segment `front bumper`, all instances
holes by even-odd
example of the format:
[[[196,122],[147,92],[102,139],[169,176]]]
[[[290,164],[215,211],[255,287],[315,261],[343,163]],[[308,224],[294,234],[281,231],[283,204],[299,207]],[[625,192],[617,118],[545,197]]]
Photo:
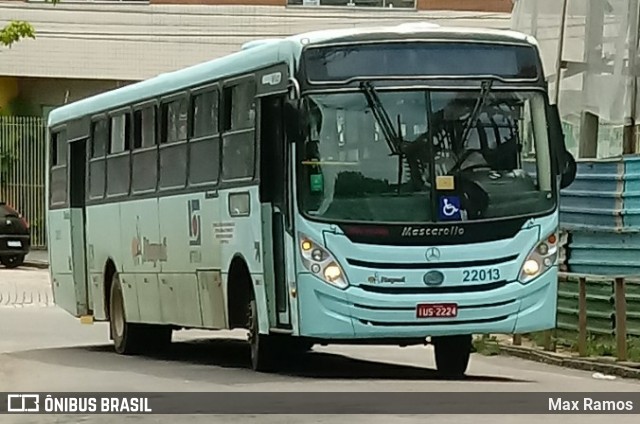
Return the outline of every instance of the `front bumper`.
[[[300,335],[318,339],[411,339],[434,336],[462,334],[511,333],[523,333],[554,328],[556,324],[557,296],[557,268],[554,267],[526,285],[515,281],[498,288],[482,291],[435,294],[383,294],[370,292],[356,286],[343,290],[332,287],[311,274],[300,274],[298,278],[299,320]],[[458,316],[454,318],[416,318],[416,306],[420,303],[458,303]]]

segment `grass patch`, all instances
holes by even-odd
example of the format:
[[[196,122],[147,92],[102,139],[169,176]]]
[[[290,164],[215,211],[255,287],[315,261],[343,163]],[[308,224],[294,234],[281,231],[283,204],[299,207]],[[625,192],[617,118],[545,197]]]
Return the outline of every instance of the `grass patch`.
[[[500,349],[497,338],[494,336],[481,336],[473,340],[473,351],[481,354],[485,356],[495,356],[500,354]]]
[[[617,357],[616,340],[614,336],[587,334],[586,356],[612,357],[613,358]],[[577,353],[578,351],[578,333],[565,330],[556,330],[552,337],[552,342],[558,347]],[[634,362],[640,362],[640,338],[634,337],[627,339],[627,348],[628,360]],[[536,346],[544,347],[544,332],[526,334],[525,337],[534,342]]]

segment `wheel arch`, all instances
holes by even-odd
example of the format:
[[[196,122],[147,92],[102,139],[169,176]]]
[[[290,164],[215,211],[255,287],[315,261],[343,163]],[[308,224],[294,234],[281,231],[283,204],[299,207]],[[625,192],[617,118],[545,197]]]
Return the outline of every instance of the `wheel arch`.
[[[229,267],[227,278],[227,307],[228,325],[229,329],[238,328],[246,328],[247,322],[247,309],[251,300],[255,297],[255,292],[254,283],[246,260],[242,254],[238,253],[232,257]]]

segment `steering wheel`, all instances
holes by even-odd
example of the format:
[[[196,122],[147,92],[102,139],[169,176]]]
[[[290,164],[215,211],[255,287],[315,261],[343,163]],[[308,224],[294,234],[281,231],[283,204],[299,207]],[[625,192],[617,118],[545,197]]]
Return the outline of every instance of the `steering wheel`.
[[[461,173],[463,171],[468,171],[472,170],[481,169],[493,170],[493,169],[490,165],[486,164],[473,164],[475,165],[471,165],[462,169],[460,169]]]
[[[476,150],[466,150],[459,158],[451,169],[448,173],[449,174],[453,174],[459,171],[464,162],[468,159],[470,155],[476,152]]]

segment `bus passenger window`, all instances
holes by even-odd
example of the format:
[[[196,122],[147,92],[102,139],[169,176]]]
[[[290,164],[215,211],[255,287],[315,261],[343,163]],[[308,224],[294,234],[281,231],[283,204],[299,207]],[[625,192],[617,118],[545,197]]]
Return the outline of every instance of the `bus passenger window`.
[[[155,106],[151,106],[134,112],[134,149],[150,147],[156,144],[155,137]]]
[[[191,132],[191,136],[196,138],[216,134],[218,133],[218,95],[217,91],[209,91],[195,95],[192,102],[191,111],[193,118],[193,126]]]
[[[255,122],[255,86],[253,80],[248,81],[224,89],[224,103],[223,130],[225,131],[254,128]]]
[[[116,154],[124,151],[129,150],[129,126],[130,126],[128,114],[123,114],[111,118],[111,136],[109,154]]]
[[[62,166],[66,165],[67,159],[66,150],[66,139],[67,141],[66,131],[62,131],[52,134],[52,166]]]
[[[162,128],[161,143],[171,143],[186,140],[187,136],[188,108],[188,103],[185,97],[162,105]]]
[[[109,129],[108,124],[106,119],[101,119],[92,123],[92,133],[91,156],[93,158],[100,157],[104,157],[106,152],[106,148],[109,138]]]

